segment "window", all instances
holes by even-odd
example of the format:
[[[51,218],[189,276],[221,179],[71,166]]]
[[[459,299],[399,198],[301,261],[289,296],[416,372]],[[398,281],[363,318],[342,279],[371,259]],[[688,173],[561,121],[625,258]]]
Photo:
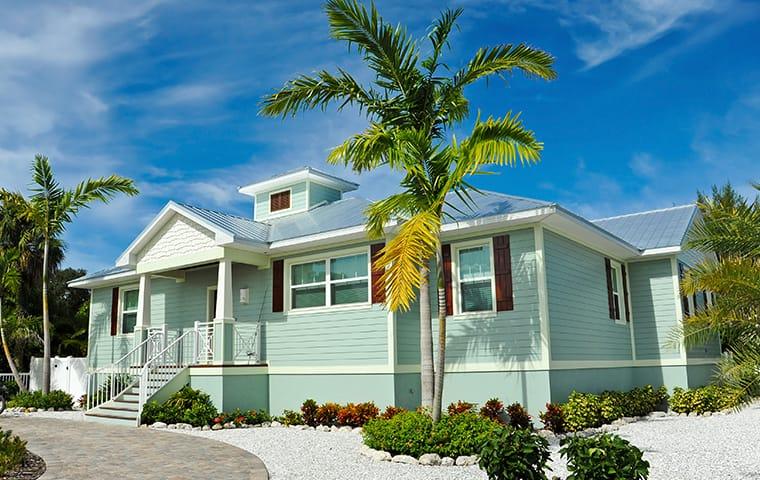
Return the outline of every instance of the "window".
[[[367,253],[356,254],[303,263],[294,264],[290,265],[290,308],[294,310],[299,309],[343,305],[364,304],[369,302],[369,269]]]
[[[291,206],[291,192],[290,189],[270,194],[270,212],[275,212],[289,209]]]
[[[138,308],[139,289],[130,289],[128,290],[122,290],[121,305],[121,333],[126,334],[133,333],[136,325]]]
[[[625,313],[621,306],[623,305],[622,278],[622,274],[619,265],[613,263],[611,266],[612,291],[614,318],[616,320],[625,321]]]
[[[459,313],[494,311],[494,283],[490,243],[481,245],[457,248],[457,269]]]

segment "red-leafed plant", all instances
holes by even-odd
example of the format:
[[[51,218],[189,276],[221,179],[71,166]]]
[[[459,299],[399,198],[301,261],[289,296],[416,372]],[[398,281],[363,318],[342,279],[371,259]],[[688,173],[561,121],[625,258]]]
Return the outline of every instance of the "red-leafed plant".
[[[484,417],[500,423],[504,423],[504,404],[497,398],[493,398],[488,400],[480,410],[480,415]]]
[[[338,404],[329,402],[322,405],[318,408],[316,416],[316,420],[317,424],[322,425],[328,425],[328,426],[337,424],[338,413],[339,413],[342,407]]]
[[[449,405],[447,409],[449,415],[455,415],[473,411],[476,406],[475,404],[459,400],[461,401],[454,402]]]
[[[339,409],[337,416],[337,421],[338,425],[342,426],[361,427],[368,421],[377,417],[379,413],[379,409],[371,402],[367,402],[363,403],[357,404],[350,403]]]
[[[312,399],[308,399],[304,401],[301,407],[301,411],[303,418],[304,424],[314,427],[318,425],[317,419],[317,415],[319,407],[316,401]]]
[[[565,420],[564,413],[560,404],[547,403],[545,412],[540,413],[540,418],[546,429],[550,430],[555,433],[561,433],[565,432]]]
[[[407,409],[401,407],[391,406],[387,406],[385,410],[382,414],[381,417],[386,420],[390,420],[397,415],[407,412]]]
[[[515,428],[522,429],[532,429],[532,419],[525,408],[521,404],[516,402],[508,406],[507,410],[510,420],[510,425]]]

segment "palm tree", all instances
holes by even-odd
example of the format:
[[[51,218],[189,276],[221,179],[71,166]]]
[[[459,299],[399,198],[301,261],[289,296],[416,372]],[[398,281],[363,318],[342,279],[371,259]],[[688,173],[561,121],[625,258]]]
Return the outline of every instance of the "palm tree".
[[[370,237],[382,237],[389,220],[403,220],[397,233],[379,254],[379,264],[386,269],[382,277],[388,293],[386,303],[390,310],[409,309],[419,291],[422,406],[432,408],[434,420],[440,419],[446,342],[446,319],[440,234],[449,192],[454,193],[468,206],[474,207],[469,176],[482,173],[492,165],[511,165],[538,161],[543,146],[522,123],[518,115],[508,113],[502,118],[477,119],[469,136],[460,142],[449,136],[451,130],[469,117],[469,103],[464,94],[465,87],[487,77],[521,71],[532,78],[555,79],[551,54],[522,44],[480,48],[464,67],[449,75],[443,74],[448,68],[441,58],[462,10],[444,10],[430,28],[428,55],[424,56],[415,39],[402,27],[386,23],[372,4],[368,9],[354,0],[329,0],[325,6],[332,37],[355,47],[375,76],[373,86],[365,87],[343,69],[334,74],[323,70],[312,76],[302,75],[288,82],[282,89],[263,100],[262,115],[286,117],[307,109],[326,108],[330,103],[337,103],[337,110],[353,106],[367,117],[370,125],[331,151],[327,162],[350,166],[357,174],[385,166],[402,174],[402,192],[372,204],[367,210]],[[432,261],[437,264],[436,281],[438,304],[438,358],[434,369],[429,283]]]
[[[29,219],[33,222],[35,229],[32,235],[41,236],[43,252],[42,279],[43,356],[43,372],[42,387],[43,393],[48,393],[50,388],[50,327],[48,293],[49,258],[51,243],[59,241],[67,226],[82,208],[86,208],[96,200],[107,204],[118,192],[131,196],[136,195],[138,191],[131,179],[113,175],[96,179],[86,179],[70,190],[62,188],[55,178],[48,158],[37,154],[33,166],[33,194],[30,201],[30,207],[27,213]]]
[[[715,303],[711,308],[696,312],[684,320],[683,328],[685,341],[688,346],[701,344],[719,334],[726,356],[720,361],[718,378],[724,383],[735,387],[741,391],[745,401],[760,395],[760,196],[750,203],[736,194],[729,185],[720,190],[713,188],[713,198],[700,194],[698,204],[705,220],[695,226],[688,243],[689,247],[706,253],[715,252],[717,257],[706,260],[686,273],[682,286],[683,292],[690,295],[699,292],[708,291],[715,293]],[[760,190],[760,185],[755,185],[756,190]]]
[[[18,254],[16,250],[6,249],[0,250],[0,340],[2,344],[3,351],[15,380],[20,390],[25,392],[27,390],[24,384],[21,380],[17,367],[7,342],[4,325],[3,308],[3,300],[9,296],[15,296],[18,292],[21,277],[18,268]]]

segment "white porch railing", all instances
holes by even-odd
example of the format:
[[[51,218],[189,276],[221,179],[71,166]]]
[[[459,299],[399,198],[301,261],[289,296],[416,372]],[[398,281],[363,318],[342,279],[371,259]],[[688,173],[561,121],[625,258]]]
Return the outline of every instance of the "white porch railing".
[[[0,373],[0,383],[4,384],[7,382],[15,382],[15,376],[11,373]],[[28,391],[30,379],[30,373],[18,373],[22,384]]]
[[[149,333],[147,338],[128,352],[118,360],[109,366],[95,369],[88,372],[86,406],[88,410],[115,398],[136,382],[143,363],[157,353],[157,349],[166,334],[164,329],[156,329]]]
[[[233,327],[233,361],[247,360],[250,363],[259,363],[260,359],[260,323],[236,323]]]

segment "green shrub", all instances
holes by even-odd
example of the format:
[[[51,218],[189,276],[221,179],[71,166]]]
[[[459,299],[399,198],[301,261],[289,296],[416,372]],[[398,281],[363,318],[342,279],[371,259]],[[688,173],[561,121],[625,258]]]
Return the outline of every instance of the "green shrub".
[[[316,419],[317,423],[321,425],[325,425],[329,426],[337,424],[338,413],[340,412],[341,406],[338,404],[329,402],[320,406],[317,411]]]
[[[141,418],[143,424],[151,424],[156,422],[173,423],[186,423],[195,426],[209,425],[217,417],[218,413],[211,400],[209,395],[199,390],[195,390],[187,386],[173,394],[166,402],[160,404],[154,401],[144,404]]]
[[[664,386],[655,390],[650,384],[644,387],[638,387],[626,392],[606,391],[598,395],[587,393],[572,392],[566,404],[562,405],[565,419],[565,426],[568,431],[576,431],[600,426],[605,423],[609,423],[622,417],[633,417],[647,415],[664,404],[668,398],[667,390]]]
[[[471,455],[478,454],[485,442],[503,427],[498,423],[472,412],[465,412],[455,415],[444,416],[433,428],[432,442],[429,453],[437,453],[441,456],[447,456],[455,458],[461,455]]]
[[[342,426],[361,427],[370,420],[378,417],[379,413],[379,410],[373,402],[367,402],[363,403],[357,404],[350,403],[340,408],[337,415],[336,421],[338,425]]]
[[[317,417],[318,409],[318,405],[316,401],[312,399],[308,399],[304,401],[301,407],[301,411],[305,424],[314,427],[318,426]]]
[[[516,402],[507,407],[507,413],[509,417],[509,422],[510,426],[520,429],[533,429],[532,419],[525,408],[521,404]]]
[[[8,407],[18,407],[43,409],[47,409],[51,408],[69,410],[73,407],[73,399],[70,394],[59,390],[54,390],[45,395],[42,391],[20,392],[12,399],[8,403]]]
[[[644,480],[648,477],[649,469],[649,463],[642,458],[642,452],[625,440],[615,435],[604,434],[586,438],[573,436],[565,439],[561,442],[560,454],[567,459],[567,467],[570,474],[566,480]]]
[[[480,452],[479,466],[488,476],[489,480],[545,480],[547,477],[545,473],[550,457],[547,440],[528,430],[502,427],[489,439],[485,443]]]
[[[602,423],[610,423],[622,417],[627,416],[625,406],[628,401],[627,396],[625,393],[614,391],[605,391],[600,394],[598,398],[599,413],[602,419]]]
[[[268,412],[262,409],[261,410],[251,409],[244,413],[244,420],[246,424],[251,425],[257,425],[261,424],[265,422],[271,422],[272,418]]]
[[[382,413],[381,418],[388,420],[394,417],[399,414],[407,412],[408,410],[404,408],[400,407],[391,406],[387,406],[384,412]]]
[[[18,467],[22,462],[27,452],[26,446],[28,442],[21,440],[18,436],[14,436],[10,430],[2,431],[0,428],[0,475],[4,475],[5,473]]]
[[[480,415],[491,420],[501,423],[504,421],[505,410],[504,409],[504,404],[497,398],[493,398],[488,400],[480,410]]]
[[[18,394],[20,391],[19,385],[17,384],[15,380],[8,380],[0,384],[5,388],[6,392],[7,399],[11,398]]]
[[[624,401],[624,416],[632,417],[637,416],[644,416],[656,410],[665,404],[668,399],[667,388],[662,386],[656,390],[650,385],[643,387],[637,387],[625,394]]]
[[[291,410],[284,410],[283,414],[277,420],[284,425],[288,426],[293,425],[303,425],[304,423],[302,413]]]
[[[363,428],[364,443],[373,449],[388,451],[393,455],[402,454],[418,457],[426,453],[433,453],[431,449],[431,440],[433,433],[433,424],[431,416],[418,412],[404,412],[396,415],[389,420],[381,419],[375,419],[368,422]]]
[[[459,400],[461,401],[453,402],[447,407],[447,411],[449,415],[455,415],[468,412],[472,412],[475,408],[476,404]]]
[[[565,418],[562,406],[558,404],[547,403],[545,412],[540,413],[540,418],[546,429],[558,434],[565,432]]]
[[[566,429],[571,432],[601,426],[603,423],[600,401],[598,396],[593,394],[573,391],[570,395],[567,403],[561,407],[564,413]]]
[[[698,389],[685,390],[679,387],[676,387],[669,401],[670,408],[677,413],[693,413],[701,414],[707,412],[713,412],[727,409],[734,408],[741,404],[741,392],[730,387],[714,385],[709,385]]]

